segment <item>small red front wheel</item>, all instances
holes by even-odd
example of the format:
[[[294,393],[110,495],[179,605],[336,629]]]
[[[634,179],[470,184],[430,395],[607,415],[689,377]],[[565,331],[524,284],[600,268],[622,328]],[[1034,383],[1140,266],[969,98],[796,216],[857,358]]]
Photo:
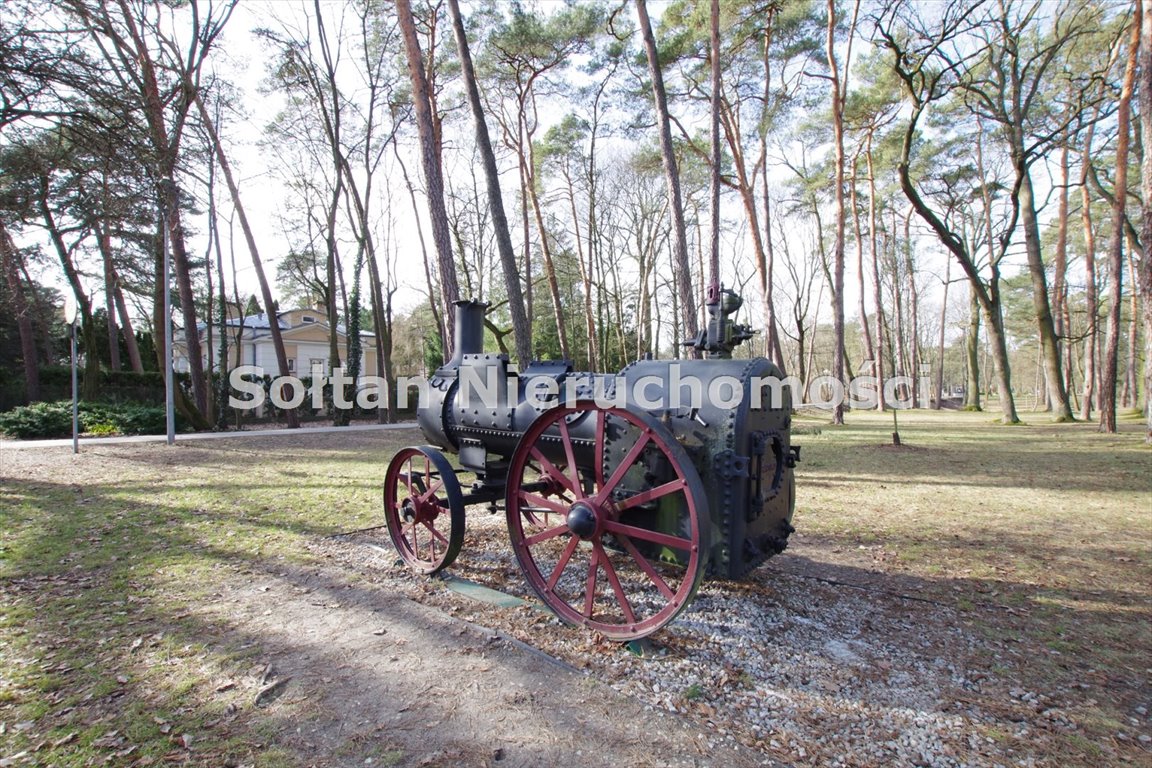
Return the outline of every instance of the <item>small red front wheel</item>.
[[[446,458],[435,448],[422,446],[405,448],[394,456],[387,469],[383,495],[386,524],[393,543],[403,560],[418,572],[433,574],[450,565],[459,554],[464,538],[465,512],[461,490],[453,468]]]
[[[705,574],[709,552],[710,524],[702,483],[688,455],[666,428],[649,416],[617,408],[601,408],[589,401],[544,412],[525,432],[512,456],[508,476],[506,512],[512,547],[529,584],[545,604],[565,622],[598,631],[609,639],[624,641],[644,637],[668,624],[689,604]]]

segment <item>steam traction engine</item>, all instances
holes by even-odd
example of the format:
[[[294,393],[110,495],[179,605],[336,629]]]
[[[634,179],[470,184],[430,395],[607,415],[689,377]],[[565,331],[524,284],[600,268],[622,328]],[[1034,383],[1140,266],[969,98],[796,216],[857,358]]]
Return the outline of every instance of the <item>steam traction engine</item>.
[[[456,347],[452,359],[436,372],[416,417],[429,446],[404,448],[389,463],[384,488],[386,523],[401,558],[418,571],[431,574],[451,565],[462,547],[467,505],[503,500],[512,547],[530,587],[564,622],[587,627],[617,641],[641,638],[664,626],[688,605],[705,576],[736,579],[786,547],[794,504],[793,468],[800,452],[789,440],[791,404],[787,390],[762,384],[784,378],[767,359],[732,360],[731,350],[752,334],[730,319],[742,303],[737,295],[715,288],[709,293],[709,326],[691,344],[705,359],[636,361],[614,376],[573,371],[570,362],[534,362],[519,372],[509,370],[507,356],[483,352],[483,303],[456,303]],[[475,475],[467,491],[461,488],[458,473]],[[456,452],[460,469],[454,468],[440,451]]]

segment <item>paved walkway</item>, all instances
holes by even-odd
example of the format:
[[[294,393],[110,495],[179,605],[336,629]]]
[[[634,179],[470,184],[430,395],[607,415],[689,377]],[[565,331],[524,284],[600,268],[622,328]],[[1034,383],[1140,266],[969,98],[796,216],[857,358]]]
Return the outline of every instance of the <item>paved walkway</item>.
[[[410,421],[391,424],[371,424],[340,427],[329,426],[305,427],[298,430],[290,430],[285,428],[177,434],[174,439],[178,443],[190,441],[235,438],[240,437],[299,436],[303,434],[321,434],[339,432],[366,432],[416,428],[416,422]],[[79,447],[133,443],[166,442],[166,434],[91,438],[81,437]],[[73,442],[71,438],[63,439],[33,440],[0,440],[0,451],[45,448],[71,447]]]

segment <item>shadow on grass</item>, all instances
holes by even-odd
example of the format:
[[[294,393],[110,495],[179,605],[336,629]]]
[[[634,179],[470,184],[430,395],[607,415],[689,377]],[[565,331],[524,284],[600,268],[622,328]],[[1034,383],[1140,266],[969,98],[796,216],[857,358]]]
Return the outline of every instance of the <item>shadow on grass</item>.
[[[493,652],[489,637],[372,585],[357,584],[307,563],[212,543],[204,526],[189,524],[205,510],[185,503],[121,508],[120,497],[152,486],[135,482],[86,487],[79,504],[75,486],[39,481],[6,487],[4,517],[24,530],[5,540],[0,590],[5,614],[0,626],[11,674],[0,698],[0,722],[25,724],[0,736],[0,755],[32,753],[36,763],[75,766],[106,762],[119,766],[176,763],[204,766],[342,764],[481,766],[507,751],[511,764],[540,765],[555,762],[555,744],[620,744],[621,726],[609,717],[591,718],[578,707],[549,713],[547,724],[539,719],[540,680],[560,680],[558,671],[533,658]],[[463,706],[473,676],[456,672],[471,657],[481,662],[493,689],[473,695],[471,709]],[[257,526],[285,530],[299,546],[327,530],[304,522],[269,521]],[[292,678],[265,709],[253,704],[262,683]],[[242,512],[209,510],[208,529],[237,525]],[[537,744],[522,738],[527,730],[516,722],[537,723],[549,735]],[[610,766],[618,751],[587,763]],[[259,678],[268,662],[277,671],[268,681]],[[648,749],[636,733],[637,750]],[[488,718],[513,725],[497,728]]]
[[[318,445],[296,450],[248,453],[234,446],[112,452],[123,475],[94,483],[5,481],[0,585],[5,613],[0,628],[11,654],[14,683],[0,690],[0,722],[32,722],[32,727],[0,737],[11,753],[45,743],[36,760],[74,766],[110,756],[124,766],[143,758],[222,766],[230,759],[292,765],[347,751],[362,761],[369,749],[400,750],[409,720],[391,720],[411,700],[436,712],[436,740],[474,756],[491,757],[491,744],[453,723],[453,665],[432,669],[412,663],[423,678],[417,683],[373,656],[393,641],[362,633],[354,643],[323,643],[300,618],[323,620],[324,606],[299,607],[301,590],[392,626],[434,652],[454,642],[426,629],[428,616],[346,573],[323,572],[301,552],[308,541],[354,525],[343,509],[375,509],[387,447],[376,470],[375,447]],[[969,667],[1000,665],[1002,678],[1069,693],[1074,702],[1090,695],[1072,686],[1089,680],[1105,719],[1122,720],[1130,703],[1150,694],[1126,675],[1147,651],[1146,612],[1132,592],[1083,589],[1085,574],[1070,571],[1072,587],[1041,587],[1013,578],[926,577],[872,573],[866,566],[832,563],[799,547],[754,574],[754,583],[768,592],[782,572],[807,581],[781,597],[773,618],[777,625],[813,625],[798,653],[819,654],[829,638],[850,640],[864,633],[910,657],[939,659]],[[293,687],[266,712],[250,705],[254,686],[243,670],[267,659],[284,659],[309,687],[298,696]],[[1023,535],[1003,546],[1072,562],[1085,552]],[[226,605],[243,581],[271,586],[265,598],[249,596],[244,604],[266,606],[268,614],[230,614]],[[918,628],[928,623],[962,626],[945,647],[925,647]],[[923,462],[937,448],[883,469],[885,476],[905,482],[912,471],[929,476]],[[860,481],[871,458],[841,445],[842,477]],[[867,626],[841,626],[834,619],[862,601],[876,615]],[[953,683],[943,674],[910,683],[928,703]],[[1060,476],[1077,463],[1055,451],[1043,453],[1046,470]],[[701,606],[750,587],[723,582],[701,596]],[[984,459],[978,445],[966,446],[949,470]],[[784,680],[778,689],[786,695],[810,695],[810,682]],[[992,712],[1008,686],[992,686],[978,701]],[[492,673],[497,685],[510,685],[523,675],[503,666]],[[350,689],[364,712],[343,720]],[[856,548],[856,538],[829,536],[828,547]],[[1015,595],[1014,613],[992,606],[1002,595]],[[813,577],[868,587],[873,592],[808,581]],[[612,736],[593,721],[587,743]],[[1098,456],[1079,468],[1091,472],[1109,464]],[[192,751],[173,739],[186,731],[193,735]],[[279,745],[282,755],[260,753],[257,744]],[[1091,550],[1093,561],[1125,550]],[[504,569],[485,563],[484,571],[495,579]],[[772,626],[764,627],[764,645],[775,643]],[[864,697],[850,685],[837,695]],[[248,681],[232,689],[218,690],[236,678]],[[1129,478],[1105,485],[1132,489]],[[318,474],[307,462],[328,461]],[[1028,472],[1009,467],[1016,482]],[[687,627],[697,614],[690,608],[683,620]],[[182,477],[172,465],[196,470]],[[978,544],[966,556],[979,561]],[[896,548],[916,541],[893,539]],[[1070,612],[1056,603],[1077,604]]]
[[[1149,470],[1150,457],[1145,449],[1134,446],[1097,451],[1084,446],[1048,448],[1031,441],[985,444],[975,441],[948,440],[942,444],[924,443],[925,450],[897,451],[880,444],[843,444],[827,438],[817,441],[810,438],[805,444],[802,461],[797,472],[797,485],[854,482],[888,485],[922,485],[952,487],[1047,489],[1065,491],[1100,491],[1143,494],[1152,493],[1152,474]]]

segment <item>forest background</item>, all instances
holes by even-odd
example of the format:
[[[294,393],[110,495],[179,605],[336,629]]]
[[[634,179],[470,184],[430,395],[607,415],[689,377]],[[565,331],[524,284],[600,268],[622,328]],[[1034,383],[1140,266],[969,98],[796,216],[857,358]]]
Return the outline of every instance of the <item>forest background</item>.
[[[175,326],[209,330],[203,342],[192,333],[178,407],[188,423],[202,428],[229,423],[226,377],[208,374],[237,363],[218,327],[224,314],[313,306],[350,331],[346,347],[331,333],[330,366],[359,361],[359,330],[372,331],[380,377],[429,373],[451,346],[450,302],[461,297],[488,301],[489,342],[523,365],[530,359],[568,358],[581,370],[613,371],[646,354],[677,358],[702,323],[711,236],[719,236],[720,279],[745,297],[744,317],[759,333],[739,354],[764,355],[806,384],[816,376],[911,375],[930,370],[934,386],[924,407],[993,408],[1010,424],[1023,408],[1049,410],[1057,420],[1100,418],[1102,429],[1115,431],[1117,410],[1140,407],[1152,385],[1152,260],[1148,256],[1152,170],[1142,137],[1152,130],[1152,15],[1130,2],[874,2],[722,0],[714,29],[707,3],[583,2],[148,2],[141,0],[11,0],[0,9],[0,409],[52,397],[67,355],[63,292],[77,296],[87,399],[157,378],[163,362],[163,255],[171,255]],[[720,171],[720,219],[711,216],[709,179]],[[717,115],[721,161],[713,160],[708,129]],[[712,103],[713,51],[718,50],[719,100]]]

